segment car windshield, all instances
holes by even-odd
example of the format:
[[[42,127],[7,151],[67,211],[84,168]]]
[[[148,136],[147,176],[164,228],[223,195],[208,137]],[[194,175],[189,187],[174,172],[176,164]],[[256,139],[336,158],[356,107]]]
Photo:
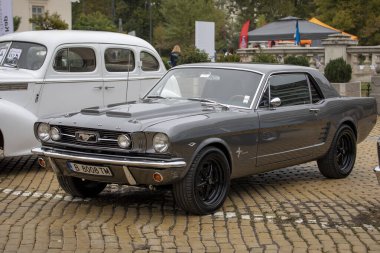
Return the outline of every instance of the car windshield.
[[[26,42],[0,42],[0,66],[25,69],[34,70],[38,70],[43,64],[45,60],[47,51],[46,47],[42,45],[34,43]]]
[[[147,94],[146,98],[171,98],[197,100],[204,102],[215,102],[227,105],[249,108],[251,105],[255,94],[260,82],[262,75],[254,72],[242,70],[215,68],[181,68],[170,71],[164,78],[160,80],[154,88]]]

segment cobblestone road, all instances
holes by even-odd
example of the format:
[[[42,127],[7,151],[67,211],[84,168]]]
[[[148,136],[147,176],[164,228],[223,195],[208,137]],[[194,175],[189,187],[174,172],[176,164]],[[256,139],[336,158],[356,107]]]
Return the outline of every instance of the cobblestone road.
[[[222,209],[212,215],[198,217],[187,215],[176,207],[170,192],[152,192],[131,187],[108,186],[98,198],[90,199],[73,198],[64,193],[60,188],[52,172],[38,168],[35,157],[25,157],[0,160],[0,252],[129,252],[133,251],[140,252],[272,252],[380,252],[380,203],[380,188],[371,169],[377,164],[376,141],[380,133],[379,123],[369,137],[358,146],[358,154],[354,170],[348,178],[339,180],[328,180],[321,176],[315,162],[233,181],[230,193]]]

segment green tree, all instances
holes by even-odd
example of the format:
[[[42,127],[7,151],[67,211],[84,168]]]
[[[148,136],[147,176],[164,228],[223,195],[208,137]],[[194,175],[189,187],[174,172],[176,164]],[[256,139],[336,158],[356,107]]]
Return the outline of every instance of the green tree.
[[[351,1],[343,0],[314,0],[316,7],[316,17],[322,21],[336,28],[355,35],[359,36],[359,43],[362,45],[375,45],[380,44],[380,0],[349,0]]]
[[[96,12],[91,14],[85,15],[86,14],[81,14],[79,18],[73,26],[74,31],[75,30],[85,30],[106,31],[117,31],[117,29],[115,25],[111,20],[101,13],[100,12]]]
[[[170,45],[178,44],[182,46],[189,46],[194,44],[195,38],[195,21],[210,21],[215,22],[215,33],[217,42],[223,41],[223,35],[225,20],[225,16],[224,12],[216,8],[213,1],[199,0],[167,0],[163,1],[161,10],[162,14],[165,18],[164,22],[166,43]]]
[[[14,31],[16,32],[18,29],[21,22],[21,20],[22,18],[18,16],[14,16],[13,19]]]
[[[72,5],[73,13],[73,27],[78,22],[81,16],[85,15],[89,15],[95,12],[101,13],[117,26],[120,18],[122,21],[122,30],[125,32],[135,31],[137,36],[147,40],[150,38],[150,23],[152,23],[152,35],[155,27],[162,23],[163,18],[160,12],[161,4],[161,0],[147,0],[143,1],[139,0],[81,0],[81,1]]]
[[[63,21],[58,13],[54,13],[50,16],[48,11],[41,15],[29,19],[29,22],[35,25],[35,29],[38,30],[63,30],[68,29],[68,24],[64,21]]]

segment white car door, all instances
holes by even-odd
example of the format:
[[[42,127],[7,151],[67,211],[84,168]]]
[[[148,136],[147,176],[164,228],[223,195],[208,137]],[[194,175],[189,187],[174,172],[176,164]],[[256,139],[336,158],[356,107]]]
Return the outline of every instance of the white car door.
[[[38,113],[38,117],[54,114],[77,111],[87,107],[100,106],[104,105],[103,91],[102,64],[102,59],[99,52],[100,49],[98,44],[79,45],[71,44],[69,45],[62,45],[56,49],[50,63],[42,86],[37,99],[39,103]]]
[[[102,60],[104,64],[103,68],[104,86],[104,103],[105,105],[135,100],[139,98],[140,83],[136,57],[136,51],[135,47],[124,45],[116,45],[106,44],[101,46]]]

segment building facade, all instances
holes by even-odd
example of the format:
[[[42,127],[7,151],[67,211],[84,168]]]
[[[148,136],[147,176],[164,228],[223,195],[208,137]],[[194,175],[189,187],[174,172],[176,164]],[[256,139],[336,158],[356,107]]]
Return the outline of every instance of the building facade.
[[[17,32],[34,30],[34,26],[29,21],[29,19],[37,15],[43,15],[47,10],[51,16],[51,14],[56,13],[60,15],[61,19],[65,21],[69,25],[69,29],[71,29],[72,23],[72,8],[71,3],[76,1],[68,0],[13,0],[13,16],[17,16],[21,17],[21,22]]]

